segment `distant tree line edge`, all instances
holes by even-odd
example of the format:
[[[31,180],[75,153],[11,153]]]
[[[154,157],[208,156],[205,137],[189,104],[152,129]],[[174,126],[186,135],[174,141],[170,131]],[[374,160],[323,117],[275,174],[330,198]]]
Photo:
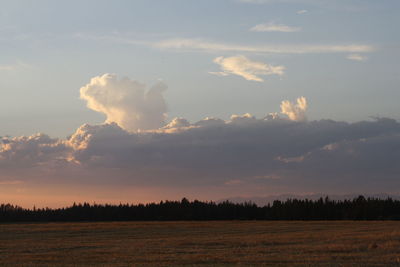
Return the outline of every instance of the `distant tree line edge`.
[[[316,200],[302,199],[288,199],[284,201],[276,200],[264,206],[258,206],[252,202],[234,203],[227,201],[219,203],[214,202],[192,201],[184,198],[180,201],[162,201],[158,203],[140,204],[121,204],[117,205],[107,204],[96,204],[82,203],[62,208],[36,208],[28,209],[9,204],[0,204],[0,222],[24,222],[91,221],[164,221],[193,220],[199,221],[204,220],[400,220],[400,200],[372,198],[359,197],[353,199],[345,200],[332,200],[327,197]]]

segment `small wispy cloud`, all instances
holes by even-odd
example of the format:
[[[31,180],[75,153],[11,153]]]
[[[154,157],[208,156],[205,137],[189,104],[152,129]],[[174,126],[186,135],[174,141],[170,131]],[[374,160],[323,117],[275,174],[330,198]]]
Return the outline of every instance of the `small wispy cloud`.
[[[253,61],[242,55],[227,57],[218,57],[214,59],[214,63],[219,64],[222,70],[221,72],[210,72],[210,74],[221,76],[235,75],[240,76],[249,81],[263,82],[264,80],[258,76],[265,75],[284,75],[285,66],[275,66],[267,64],[261,62]]]
[[[26,63],[19,61],[16,62],[11,64],[0,64],[0,71],[15,71],[15,70],[31,68],[32,66]]]
[[[273,22],[268,22],[270,23],[263,24],[259,24],[251,28],[250,31],[257,32],[297,32],[301,31],[301,28],[299,27],[295,27],[289,26],[282,24],[277,24]]]
[[[371,45],[365,44],[350,43],[344,44],[287,44],[263,44],[257,45],[228,43],[215,41],[199,38],[174,38],[155,40],[145,40],[131,36],[123,35],[125,34],[103,35],[100,36],[88,34],[77,34],[73,37],[83,40],[109,42],[122,44],[148,46],[156,49],[200,52],[215,53],[226,52],[245,53],[268,54],[295,54],[340,53],[347,53],[351,54],[368,53],[375,51],[377,49]]]
[[[9,71],[14,70],[14,66],[12,65],[0,65],[0,71]]]
[[[209,72],[207,73],[212,74],[218,76],[224,77],[225,76],[229,76],[229,74],[225,72]]]
[[[357,54],[351,54],[346,57],[346,58],[350,60],[359,61],[366,61],[367,59],[367,57],[363,55]]]
[[[296,13],[300,15],[303,14],[307,13],[309,11],[304,9],[302,10],[298,10]]]
[[[217,42],[200,39],[174,38],[176,39],[167,39],[152,43],[151,46],[161,49],[169,49],[193,51],[206,52],[231,52],[273,54],[306,54],[329,53],[365,53],[372,52],[376,49],[371,45],[357,44],[345,44],[347,45],[335,44],[320,45],[300,44],[264,45],[243,45],[224,43]]]

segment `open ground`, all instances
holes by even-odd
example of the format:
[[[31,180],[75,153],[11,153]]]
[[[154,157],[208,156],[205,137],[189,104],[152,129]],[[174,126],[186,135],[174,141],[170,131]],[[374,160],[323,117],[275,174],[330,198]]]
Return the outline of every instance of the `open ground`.
[[[400,222],[385,221],[226,221],[208,221],[204,222],[109,222],[6,224],[0,224],[0,266],[228,266],[232,265],[249,266],[400,266]]]

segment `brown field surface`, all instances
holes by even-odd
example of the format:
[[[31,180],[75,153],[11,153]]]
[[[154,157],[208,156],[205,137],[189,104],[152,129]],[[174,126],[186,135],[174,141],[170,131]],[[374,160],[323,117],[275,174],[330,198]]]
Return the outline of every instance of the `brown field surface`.
[[[0,266],[207,266],[382,266],[400,266],[400,222],[363,222],[337,221],[333,222],[267,221],[213,221],[211,222],[109,222],[87,223],[43,223],[21,224],[0,224]]]

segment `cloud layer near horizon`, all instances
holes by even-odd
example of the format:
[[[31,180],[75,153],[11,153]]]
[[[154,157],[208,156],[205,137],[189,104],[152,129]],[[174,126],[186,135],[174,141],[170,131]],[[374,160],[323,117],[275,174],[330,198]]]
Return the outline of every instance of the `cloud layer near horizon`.
[[[393,185],[398,185],[398,173],[400,173],[400,123],[391,119],[382,119],[353,123],[339,122],[330,120],[312,121],[294,121],[286,119],[269,117],[258,119],[248,114],[241,116],[235,115],[228,121],[210,118],[192,124],[183,119],[176,119],[166,126],[155,131],[139,132],[128,132],[114,123],[108,123],[101,125],[82,125],[69,139],[53,139],[45,135],[38,135],[27,137],[4,138],[0,150],[0,165],[3,169],[0,179],[9,182],[11,174],[19,173],[18,181],[41,179],[51,183],[69,183],[74,180],[80,183],[100,183],[179,187],[184,186],[223,186],[252,185],[292,192],[308,190],[323,192],[342,189],[349,192],[383,190],[391,190]]]
[[[98,125],[83,124],[67,139],[52,138],[44,134],[18,137],[3,137],[0,146],[0,181],[9,184],[18,181],[17,185],[29,181],[44,181],[49,184],[73,183],[78,184],[110,184],[144,186],[155,186],[181,188],[187,186],[197,187],[236,188],[236,192],[251,194],[253,190],[243,191],[246,186],[273,192],[311,192],[343,192],[345,186],[347,192],[391,192],[399,186],[398,175],[400,171],[400,123],[392,119],[384,118],[353,123],[342,122],[330,120],[308,121],[306,117],[307,101],[304,97],[297,98],[296,102],[281,101],[281,113],[289,118],[272,113],[263,118],[256,118],[250,114],[234,115],[228,120],[209,118],[192,123],[184,118],[173,118],[168,124],[164,123],[166,108],[162,93],[166,86],[157,85],[146,92],[144,85],[130,79],[119,79],[114,75],[106,74],[92,79],[89,84],[81,88],[81,97],[88,101],[88,107],[107,115],[106,123]]]

